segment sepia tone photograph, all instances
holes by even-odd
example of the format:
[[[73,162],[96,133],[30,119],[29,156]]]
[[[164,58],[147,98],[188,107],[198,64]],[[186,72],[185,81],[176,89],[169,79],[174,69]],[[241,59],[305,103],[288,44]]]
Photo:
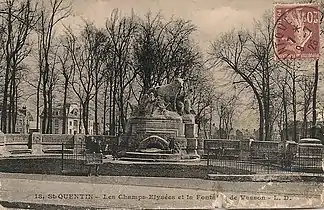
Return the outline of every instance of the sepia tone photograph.
[[[19,210],[33,209],[42,210],[165,209],[324,209],[324,64],[323,56],[324,18],[324,0],[0,0],[0,209]]]

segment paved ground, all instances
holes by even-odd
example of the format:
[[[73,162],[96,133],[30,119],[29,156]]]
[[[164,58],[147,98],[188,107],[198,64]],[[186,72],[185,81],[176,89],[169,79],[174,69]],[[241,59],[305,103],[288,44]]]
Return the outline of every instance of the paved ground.
[[[10,203],[23,203],[64,205],[80,207],[82,206],[100,208],[125,208],[129,209],[148,208],[205,208],[224,207],[229,208],[235,206],[256,208],[274,206],[279,207],[315,207],[324,206],[322,202],[323,185],[319,183],[314,183],[310,182],[306,183],[299,182],[287,183],[265,182],[232,182],[182,178],[140,177],[75,177],[71,176],[0,173],[1,186],[0,191],[0,200]]]

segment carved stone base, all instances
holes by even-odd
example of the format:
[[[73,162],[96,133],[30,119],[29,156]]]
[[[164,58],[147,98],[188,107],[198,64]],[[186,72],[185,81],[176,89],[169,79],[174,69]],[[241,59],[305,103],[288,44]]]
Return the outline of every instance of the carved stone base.
[[[157,146],[157,148],[161,148],[165,149],[169,146],[169,142],[172,137],[177,145],[178,143],[181,148],[186,149],[187,143],[184,134],[184,125],[181,118],[167,118],[162,116],[158,116],[150,117],[144,116],[146,117],[136,117],[130,118],[127,126],[126,133],[121,139],[121,144],[127,147],[129,151],[134,151],[137,149],[142,149]]]

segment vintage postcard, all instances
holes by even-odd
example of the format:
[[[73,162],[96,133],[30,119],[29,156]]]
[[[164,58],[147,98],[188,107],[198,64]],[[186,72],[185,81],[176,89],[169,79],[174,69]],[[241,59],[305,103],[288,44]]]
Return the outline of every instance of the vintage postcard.
[[[107,0],[1,0],[0,5],[0,209],[49,209],[53,210],[140,209],[324,209],[324,59],[323,55],[324,23],[324,1],[317,0]]]

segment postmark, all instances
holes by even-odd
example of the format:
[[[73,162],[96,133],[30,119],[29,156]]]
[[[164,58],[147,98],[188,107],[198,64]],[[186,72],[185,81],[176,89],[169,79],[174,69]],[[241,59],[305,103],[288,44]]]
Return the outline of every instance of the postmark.
[[[320,55],[320,24],[322,15],[319,9],[319,5],[315,4],[278,4],[274,6],[274,21],[275,21],[273,37],[274,52],[274,56],[275,60],[307,59],[318,59]]]

